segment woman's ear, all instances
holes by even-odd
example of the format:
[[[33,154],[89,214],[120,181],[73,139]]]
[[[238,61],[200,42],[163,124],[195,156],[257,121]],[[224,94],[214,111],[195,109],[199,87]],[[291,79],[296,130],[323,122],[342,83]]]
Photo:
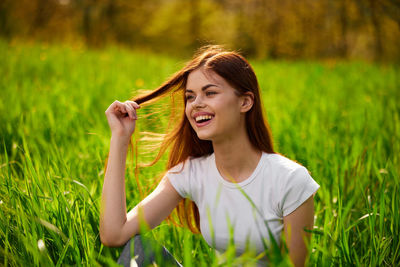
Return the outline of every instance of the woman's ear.
[[[254,103],[254,94],[251,92],[247,92],[240,96],[241,100],[241,106],[240,108],[241,112],[245,112],[249,111],[252,107]]]

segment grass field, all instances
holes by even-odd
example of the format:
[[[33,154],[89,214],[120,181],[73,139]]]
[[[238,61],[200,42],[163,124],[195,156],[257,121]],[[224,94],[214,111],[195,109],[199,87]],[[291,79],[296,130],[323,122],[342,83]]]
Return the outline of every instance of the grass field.
[[[156,87],[166,78],[181,67],[184,60],[111,48],[100,51],[85,50],[79,47],[50,46],[34,44],[10,44],[0,41],[0,265],[10,266],[51,265],[114,265],[121,250],[102,246],[99,237],[99,208],[105,161],[109,147],[110,133],[104,111],[116,99],[124,101],[136,94],[140,88],[151,89]],[[400,199],[399,195],[400,151],[400,66],[376,65],[359,62],[262,62],[252,61],[263,92],[263,99],[272,131],[276,150],[306,166],[321,187],[315,197],[315,227],[310,249],[310,266],[352,265],[392,266],[400,264]],[[233,259],[231,250],[221,256],[209,248],[200,236],[192,235],[188,230],[163,223],[149,234],[164,245],[186,266],[234,266],[244,262],[251,266],[251,261],[245,257]],[[138,130],[163,132],[167,123],[167,112],[155,103],[139,113]],[[128,161],[126,182],[128,208],[132,208],[141,198],[134,176],[134,166]],[[163,171],[163,161],[153,167],[140,169],[140,180],[145,191],[150,189],[156,175]],[[160,112],[147,117],[155,108]],[[148,155],[141,158],[139,153],[139,161],[147,160]]]

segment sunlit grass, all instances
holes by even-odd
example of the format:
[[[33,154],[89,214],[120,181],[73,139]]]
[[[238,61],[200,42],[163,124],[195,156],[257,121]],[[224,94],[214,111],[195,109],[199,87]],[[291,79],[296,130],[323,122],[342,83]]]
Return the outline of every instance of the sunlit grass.
[[[113,48],[102,51],[90,51],[59,46],[26,45],[20,44],[12,46],[0,41],[0,263],[6,265],[111,265],[116,262],[121,249],[103,247],[99,239],[99,204],[104,172],[104,164],[108,151],[110,134],[104,111],[115,100],[126,100],[143,88],[153,89],[181,66],[183,61],[156,55],[136,53]],[[400,96],[400,68],[396,66],[381,66],[362,63],[252,62],[259,78],[276,148],[279,152],[305,165],[321,187],[315,198],[315,227],[310,248],[310,264],[319,266],[334,265],[396,265],[400,260],[400,216],[399,212],[400,134],[399,102]],[[224,259],[234,265],[251,261],[245,257],[233,259],[231,249],[224,255],[215,254],[200,236],[191,234],[187,229],[162,224],[150,233],[186,266],[213,266],[224,265]],[[141,111],[138,130],[163,132],[168,122],[168,112],[156,104]],[[127,172],[127,207],[132,208],[140,199],[134,175],[134,167],[130,165]],[[154,167],[140,169],[140,178],[145,192],[154,184],[154,178],[164,170],[162,161]],[[155,108],[159,112],[146,118]]]

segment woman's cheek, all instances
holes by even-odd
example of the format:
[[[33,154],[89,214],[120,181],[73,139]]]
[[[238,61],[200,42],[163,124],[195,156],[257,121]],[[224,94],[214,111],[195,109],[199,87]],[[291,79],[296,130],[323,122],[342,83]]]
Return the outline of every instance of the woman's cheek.
[[[189,121],[190,123],[190,112],[191,114],[190,109],[188,105],[186,105],[185,110],[185,115],[186,117]]]

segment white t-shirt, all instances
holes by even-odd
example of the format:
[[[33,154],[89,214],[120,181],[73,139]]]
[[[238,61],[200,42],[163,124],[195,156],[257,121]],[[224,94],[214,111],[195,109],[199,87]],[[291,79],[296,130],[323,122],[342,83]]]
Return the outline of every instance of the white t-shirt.
[[[271,154],[263,152],[262,156],[254,172],[245,180],[239,183],[231,183],[222,178],[216,166],[214,154],[198,158],[191,158],[169,170],[167,175],[171,183],[180,195],[195,202],[199,210],[200,218],[200,229],[204,238],[209,245],[220,251],[225,251],[230,241],[230,233],[233,228],[233,240],[238,254],[244,252],[246,248],[255,249],[258,254],[264,251],[262,237],[268,245],[270,241],[267,224],[276,240],[280,245],[280,238],[283,227],[283,217],[291,213],[312,195],[316,192],[319,186],[309,174],[306,168],[279,154]],[[255,204],[252,207],[251,201]]]

